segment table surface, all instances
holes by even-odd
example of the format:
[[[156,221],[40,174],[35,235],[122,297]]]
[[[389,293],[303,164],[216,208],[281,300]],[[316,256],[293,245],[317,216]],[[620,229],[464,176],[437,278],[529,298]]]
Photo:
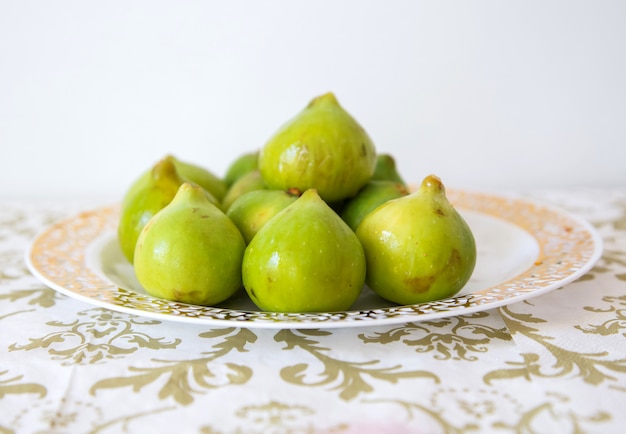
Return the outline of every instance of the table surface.
[[[37,233],[53,222],[94,206],[86,202],[0,202],[0,432],[112,433],[175,429],[181,432],[220,433],[381,433],[541,432],[560,433],[587,432],[618,433],[626,421],[626,189],[535,191],[524,196],[566,209],[592,223],[603,238],[604,252],[596,266],[579,280],[544,295],[491,310],[435,320],[353,328],[276,330],[218,327],[155,320],[96,307],[49,289],[28,272],[23,255]]]

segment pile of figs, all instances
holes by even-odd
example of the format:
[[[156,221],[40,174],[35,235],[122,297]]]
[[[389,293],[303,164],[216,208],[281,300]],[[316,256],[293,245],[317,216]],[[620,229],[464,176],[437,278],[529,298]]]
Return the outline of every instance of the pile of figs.
[[[255,305],[262,310],[276,312],[326,312],[349,310],[366,285],[384,299],[401,305],[421,303],[449,297],[459,292],[472,275],[476,260],[476,244],[470,228],[446,197],[444,185],[438,177],[429,174],[414,191],[409,191],[390,154],[378,154],[368,134],[338,102],[334,94],[328,93],[315,98],[300,112],[286,123],[258,150],[241,155],[231,163],[223,177],[218,177],[206,168],[168,155],[153,165],[130,186],[122,201],[118,230],[118,240],[124,256],[132,264],[138,281],[149,294],[172,301],[211,306],[225,301],[243,288]]]

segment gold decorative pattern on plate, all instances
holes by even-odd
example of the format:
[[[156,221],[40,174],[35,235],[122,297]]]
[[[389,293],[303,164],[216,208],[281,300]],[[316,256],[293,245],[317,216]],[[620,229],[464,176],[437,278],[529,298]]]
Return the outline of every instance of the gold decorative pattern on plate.
[[[118,219],[119,205],[114,205],[92,210],[54,224],[37,236],[26,254],[26,262],[31,272],[51,288],[85,302],[114,310],[160,319],[199,323],[216,326],[230,326],[257,328],[330,328],[394,324],[460,315],[498,307],[539,295],[560,287],[580,277],[590,270],[602,253],[602,241],[593,227],[584,220],[558,209],[517,197],[503,197],[489,194],[450,190],[448,196],[457,209],[465,216],[477,236],[478,256],[477,269],[474,274],[487,273],[488,279],[471,282],[455,297],[416,305],[396,306],[378,298],[366,287],[363,292],[364,303],[357,301],[354,310],[342,312],[327,312],[303,314],[260,312],[241,295],[221,306],[212,307],[192,305],[160,299],[148,295],[133,283],[121,284],[112,270],[117,264],[107,264],[112,255],[101,254],[103,249],[115,247],[115,230]],[[501,263],[507,254],[509,264]]]

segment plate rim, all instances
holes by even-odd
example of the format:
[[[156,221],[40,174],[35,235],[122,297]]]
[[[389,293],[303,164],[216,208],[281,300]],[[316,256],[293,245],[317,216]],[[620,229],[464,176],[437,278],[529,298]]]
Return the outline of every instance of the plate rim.
[[[222,312],[231,314],[240,313],[231,317],[220,318],[201,316],[180,315],[117,304],[69,289],[53,280],[35,265],[34,257],[38,245],[55,229],[88,216],[119,209],[119,203],[97,207],[61,219],[40,230],[32,240],[25,252],[25,263],[30,272],[44,284],[57,292],[89,304],[128,314],[160,320],[200,324],[221,327],[229,327],[279,329],[308,329],[360,327],[407,323],[475,313],[481,311],[493,309],[532,298],[562,287],[586,274],[603,255],[603,240],[595,227],[583,218],[559,207],[517,194],[507,194],[487,193],[468,190],[455,189],[448,192],[448,196],[466,196],[487,198],[498,201],[509,201],[543,210],[575,224],[579,232],[584,232],[592,246],[584,263],[569,273],[545,286],[521,292],[509,297],[503,297],[491,302],[470,304],[472,298],[477,297],[475,293],[459,295],[436,301],[418,304],[336,312],[304,313],[289,313],[261,312],[215,307],[202,307],[164,300],[147,295],[140,295],[153,303],[173,305],[175,312],[182,311],[186,308],[203,309],[218,314]],[[454,205],[459,210],[466,209],[505,221],[525,231],[539,243],[539,255],[544,255],[544,250],[535,233],[503,217],[469,207]],[[109,291],[115,288],[121,294],[137,294],[133,291],[120,288],[112,281],[106,280]],[[526,270],[497,285],[500,286],[518,281],[529,270]],[[428,306],[441,306],[440,310],[419,314],[415,309]],[[454,301],[457,306],[465,300],[465,306],[446,309],[446,304]],[[99,235],[95,235],[85,246],[85,250]],[[89,268],[83,256],[83,268]],[[383,316],[390,311],[396,312],[391,316]],[[491,286],[480,292],[496,287]],[[105,232],[100,229],[99,236]],[[98,274],[98,279],[105,279]]]

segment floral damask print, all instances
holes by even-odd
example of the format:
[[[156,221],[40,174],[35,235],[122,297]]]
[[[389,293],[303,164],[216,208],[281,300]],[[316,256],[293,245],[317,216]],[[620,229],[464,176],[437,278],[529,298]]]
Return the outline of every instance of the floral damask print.
[[[9,351],[22,350],[47,349],[54,360],[64,360],[63,365],[82,364],[92,364],[100,362],[106,359],[115,359],[134,352],[141,348],[157,350],[164,348],[175,348],[180,342],[180,338],[166,343],[163,338],[155,338],[134,329],[135,325],[149,325],[160,324],[159,321],[132,317],[104,309],[98,308],[80,312],[76,315],[83,318],[69,322],[55,321],[46,323],[58,330],[39,338],[30,338],[30,343],[23,345],[13,344],[9,347]]]
[[[589,384],[596,385],[606,381],[616,381],[616,378],[609,372],[626,373],[626,359],[609,359],[609,351],[601,351],[593,353],[581,353],[563,348],[552,342],[553,337],[541,335],[538,329],[530,325],[545,322],[545,320],[535,317],[531,314],[514,313],[510,307],[502,307],[501,312],[509,328],[513,334],[519,333],[541,345],[553,356],[555,362],[548,364],[542,361],[540,355],[533,353],[523,353],[521,361],[509,361],[505,363],[511,367],[488,372],[483,378],[483,382],[490,385],[496,380],[520,377],[529,380],[534,376],[547,378],[574,375],[581,377],[583,381]],[[544,371],[546,366],[550,366],[553,370],[549,372]]]
[[[608,304],[608,308],[601,309],[603,308],[585,307],[585,310],[597,313],[607,314],[612,314],[613,317],[605,321],[601,324],[591,324],[587,326],[583,326],[577,325],[576,328],[586,333],[598,334],[603,336],[621,333],[626,337],[626,295],[617,297],[615,296],[606,296],[601,299]]]
[[[57,298],[64,297],[63,295],[49,288],[36,288],[34,289],[26,289],[14,290],[0,294],[0,300],[6,300],[13,302],[23,299],[28,299],[28,305],[37,306],[46,308],[54,306]]]
[[[626,230],[626,201],[621,201],[619,204],[621,211],[621,215],[608,223],[613,229],[609,234],[603,237],[604,247],[601,260],[596,265],[589,274],[598,273],[614,273],[617,271],[622,271],[626,266],[626,251],[624,248],[624,241],[626,241],[624,234]],[[625,274],[617,274],[615,276],[622,280],[626,280]],[[599,229],[602,230],[602,225],[599,225]]]
[[[42,212],[38,208],[38,212],[30,212],[26,210],[9,206],[0,209],[0,242],[9,238],[13,238],[17,236],[28,240],[32,239],[42,227],[45,227],[62,218],[66,215],[65,212],[50,211]]]
[[[46,386],[35,383],[22,382],[23,375],[17,375],[6,378],[10,371],[0,371],[0,400],[12,395],[33,395],[40,400],[46,396],[48,392]],[[5,410],[0,413],[0,434],[13,433],[15,429],[19,428],[18,420],[21,414],[10,414]],[[29,400],[29,409],[35,405],[37,401]],[[11,428],[3,424],[8,424]]]
[[[72,401],[62,398],[60,402],[64,405],[50,405],[47,410],[42,411],[41,416],[41,421],[48,425],[51,432],[69,431],[81,418],[88,417],[94,419],[100,416],[101,410],[92,403],[80,401]]]
[[[152,359],[163,366],[142,368],[129,366],[132,375],[125,377],[112,377],[97,382],[90,388],[90,394],[95,395],[100,389],[107,389],[131,387],[136,392],[160,379],[163,383],[158,396],[161,400],[171,398],[183,405],[188,405],[194,402],[194,394],[202,393],[200,389],[211,389],[233,385],[245,384],[252,376],[252,367],[231,363],[226,363],[215,370],[210,367],[216,360],[235,350],[241,352],[247,351],[246,345],[255,342],[258,336],[246,329],[223,328],[210,331],[199,335],[205,338],[216,338],[219,342],[212,346],[213,351],[205,352],[206,357],[188,360],[174,360]]]
[[[0,263],[4,264],[0,270],[0,284],[10,281],[13,281],[30,275],[23,259],[23,252],[20,250],[8,250],[4,251],[0,251]]]
[[[64,397],[58,400],[58,398],[42,400],[35,402],[29,402],[21,409],[16,409],[12,415],[12,419],[7,422],[15,432],[33,432],[32,427],[28,427],[28,415],[35,413],[39,415],[39,421],[48,428],[34,432],[38,434],[84,432],[91,434],[96,434],[102,432],[132,432],[131,423],[161,413],[175,410],[176,406],[157,407],[137,412],[133,406],[126,406],[122,414],[108,415],[109,406],[103,407],[92,401]],[[3,429],[0,425],[0,434],[4,434]],[[89,430],[84,429],[89,426]]]
[[[20,235],[27,237],[33,236],[36,230],[29,226],[26,213],[22,211],[10,208],[4,208],[0,214],[0,241],[3,241],[11,236]]]
[[[616,269],[619,270],[626,268],[626,252],[621,248],[612,248],[610,245],[610,240],[605,240],[605,245],[602,257],[596,265],[592,269],[590,272],[580,278],[581,281],[587,280],[591,280],[595,274],[615,273]],[[625,280],[622,274],[616,274],[617,279]]]
[[[291,350],[297,347],[307,352],[325,367],[319,375],[319,380],[307,380],[307,370],[318,372],[317,369],[306,363],[300,363],[282,368],[280,372],[281,378],[290,383],[305,386],[330,386],[334,384],[333,390],[340,390],[339,397],[347,401],[354,399],[361,394],[373,392],[374,388],[366,381],[366,377],[376,380],[380,380],[395,383],[402,379],[413,378],[425,378],[439,383],[439,379],[434,373],[420,370],[409,371],[403,370],[401,364],[389,367],[381,367],[382,362],[378,360],[371,360],[358,362],[341,360],[330,356],[326,353],[329,349],[321,346],[319,341],[311,339],[311,337],[324,337],[332,334],[329,332],[315,329],[298,331],[286,329],[277,333],[274,338],[276,342],[285,342],[284,350]]]
[[[383,332],[377,332],[371,336],[360,334],[359,338],[366,343],[377,343],[384,344],[399,341],[410,347],[414,347],[417,353],[434,353],[434,358],[442,360],[457,360],[474,361],[478,360],[477,354],[487,352],[490,341],[498,339],[508,342],[511,338],[505,328],[496,328],[472,321],[477,319],[481,319],[489,316],[488,312],[479,312],[474,314],[447,318],[434,321],[410,322]]]
[[[133,430],[129,427],[131,423],[141,419],[156,415],[157,414],[175,410],[176,406],[169,406],[165,407],[161,407],[152,409],[148,411],[143,411],[120,416],[107,421],[94,424],[94,428],[89,431],[89,434],[97,434],[101,432],[109,432],[114,428],[115,428],[114,432],[133,432]]]
[[[8,371],[0,371],[0,399],[1,399],[10,394],[33,394],[37,395],[41,398],[45,397],[47,393],[47,389],[42,385],[34,383],[27,383],[21,382],[23,375],[19,375],[8,378],[4,378],[8,373]]]
[[[238,429],[228,432],[217,429],[210,425],[203,426],[200,431],[203,434],[235,434],[244,433],[248,434],[283,433],[339,433],[346,430],[346,425],[339,425],[324,429],[319,428],[318,423],[323,419],[309,406],[286,404],[275,401],[271,401],[265,404],[244,406],[237,410],[234,415],[238,422]]]
[[[362,401],[371,404],[394,404],[404,408],[410,421],[419,421],[424,425],[426,420],[439,429],[435,432],[444,432],[448,434],[461,434],[470,432],[537,433],[546,432],[546,419],[555,422],[554,426],[567,427],[558,432],[581,433],[586,432],[594,426],[611,420],[609,413],[598,411],[585,415],[579,415],[570,410],[568,397],[554,393],[546,392],[545,401],[531,406],[525,406],[515,397],[503,390],[491,388],[472,389],[448,387],[437,390],[431,397],[429,403],[421,403],[397,399],[375,399]]]
[[[617,231],[626,231],[626,199],[621,199],[623,200],[618,201],[617,205],[620,206],[621,210],[621,216],[618,217],[613,220],[613,228]]]

